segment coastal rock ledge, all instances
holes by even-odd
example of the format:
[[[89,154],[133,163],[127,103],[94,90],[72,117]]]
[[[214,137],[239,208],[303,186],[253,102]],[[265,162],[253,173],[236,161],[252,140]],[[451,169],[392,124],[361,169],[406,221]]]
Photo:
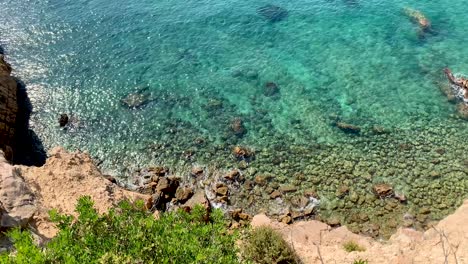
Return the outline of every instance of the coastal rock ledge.
[[[3,150],[6,159],[10,161],[13,159],[13,153],[16,121],[16,117],[18,112],[17,93],[17,81],[10,75],[12,68],[4,59],[4,55],[0,54],[0,149]]]

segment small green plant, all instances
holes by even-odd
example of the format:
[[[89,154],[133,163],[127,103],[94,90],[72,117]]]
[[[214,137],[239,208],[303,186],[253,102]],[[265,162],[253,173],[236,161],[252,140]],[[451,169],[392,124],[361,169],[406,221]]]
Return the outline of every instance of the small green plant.
[[[75,220],[72,216],[59,214],[55,211],[51,212],[50,216],[60,229],[58,235],[54,238],[42,249],[35,245],[29,232],[17,230],[10,231],[9,236],[14,242],[16,252],[12,254],[5,253],[0,255],[0,263],[38,264],[45,263],[65,263],[69,264],[80,263],[104,263],[108,264],[155,263],[238,263],[237,252],[235,244],[238,235],[228,233],[222,212],[217,210],[210,213],[201,206],[196,207],[189,213],[182,211],[161,214],[157,221],[144,207],[143,203],[133,204],[127,201],[122,202],[107,213],[102,215],[97,212],[90,197],[81,197],[78,202],[76,209],[78,216]]]
[[[276,263],[276,264],[301,263],[294,251],[282,237],[276,231],[269,227],[258,227],[250,232],[244,242],[243,251],[243,257],[247,260],[259,264],[269,264]]]
[[[343,247],[346,252],[361,251],[365,251],[365,248],[356,243],[357,242],[352,241],[348,241],[343,244]]]
[[[368,260],[356,259],[358,260],[354,260],[353,264],[368,264]]]

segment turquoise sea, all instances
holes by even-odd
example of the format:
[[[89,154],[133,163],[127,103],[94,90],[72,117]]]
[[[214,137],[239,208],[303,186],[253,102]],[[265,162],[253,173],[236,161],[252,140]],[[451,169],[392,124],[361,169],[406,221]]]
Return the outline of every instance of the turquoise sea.
[[[468,74],[468,57],[466,8],[468,1],[299,0],[295,1],[197,0],[114,0],[0,0],[0,43],[14,68],[14,74],[25,83],[33,106],[30,124],[47,149],[60,144],[70,149],[86,150],[97,160],[104,172],[125,179],[144,166],[168,165],[175,173],[186,175],[193,165],[206,166],[214,174],[239,167],[247,179],[266,175],[274,185],[290,185],[315,191],[321,202],[319,216],[324,219],[336,218],[358,231],[383,234],[403,222],[403,215],[413,215],[415,226],[423,226],[452,212],[468,194],[468,121],[458,118],[456,107],[441,91],[448,83],[441,70],[448,65],[456,74]],[[241,191],[239,198],[231,203],[249,203],[251,211],[276,210],[278,201],[270,199],[266,191]],[[406,195],[407,203],[401,203],[393,199],[376,199],[371,187],[378,183],[388,183],[397,193]],[[121,104],[122,98],[138,90],[149,102],[133,110]],[[408,8],[418,10],[430,20],[431,28],[425,32],[404,11]],[[236,146],[246,147],[256,154],[253,158],[236,158],[231,151]],[[278,18],[269,20],[259,9],[268,5],[281,7]],[[58,116],[66,112],[72,120],[65,130],[58,126]],[[350,133],[338,128],[340,122],[360,127],[360,133]],[[284,195],[283,200],[294,202],[295,193]]]

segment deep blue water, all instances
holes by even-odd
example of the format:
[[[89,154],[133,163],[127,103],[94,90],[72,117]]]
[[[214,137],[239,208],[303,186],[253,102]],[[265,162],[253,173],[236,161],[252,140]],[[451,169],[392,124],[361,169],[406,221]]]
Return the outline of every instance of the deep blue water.
[[[364,195],[373,182],[389,182],[409,197],[409,208],[433,204],[444,193],[450,193],[446,205],[434,217],[447,213],[467,195],[467,155],[468,122],[455,117],[456,105],[448,102],[440,87],[447,84],[441,70],[448,65],[458,74],[468,74],[466,35],[468,20],[464,18],[468,1],[392,1],[370,0],[277,1],[213,0],[198,1],[60,0],[0,0],[0,41],[15,69],[14,74],[25,82],[34,107],[31,125],[48,148],[58,145],[89,151],[101,164],[103,171],[122,177],[141,167],[162,164],[183,170],[194,164],[212,165],[221,168],[237,167],[237,161],[230,155],[234,145],[248,146],[258,153],[246,174],[269,173],[278,177],[280,182],[292,182],[297,173],[305,174],[307,185],[322,194],[324,202],[333,201],[335,191],[343,182]],[[121,98],[141,87],[147,87],[151,102],[139,109],[128,109],[120,103]],[[256,11],[267,3],[287,9],[288,15],[283,21],[269,22]],[[419,10],[431,20],[432,31],[421,35],[420,29],[404,12],[407,7]],[[362,135],[346,134],[334,125],[337,120],[359,126]],[[242,118],[246,131],[242,137],[234,135],[229,127],[235,118]],[[68,113],[73,119],[70,129],[59,129],[57,120],[60,113]],[[266,82],[275,82],[280,91],[271,97],[264,94]],[[383,136],[373,134],[373,127],[381,127],[391,132]],[[444,148],[445,156],[439,157],[433,150]],[[430,178],[434,171],[447,177]],[[439,164],[430,162],[440,157]],[[400,147],[408,143],[412,148]]]

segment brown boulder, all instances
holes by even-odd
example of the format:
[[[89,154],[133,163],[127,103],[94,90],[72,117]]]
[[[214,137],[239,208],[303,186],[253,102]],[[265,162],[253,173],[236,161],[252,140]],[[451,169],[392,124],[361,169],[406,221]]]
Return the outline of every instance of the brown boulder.
[[[193,194],[193,189],[189,187],[179,187],[176,192],[175,195],[176,200],[181,203],[183,203],[190,199]]]
[[[18,170],[11,165],[7,163],[6,159],[3,157],[3,153],[0,152],[0,228],[23,227],[27,225],[37,210],[35,203],[35,197],[30,189],[18,172]]]
[[[217,196],[227,196],[228,192],[228,187],[226,186],[221,186],[216,188],[216,192]]]
[[[272,199],[277,199],[275,198],[281,197],[281,193],[277,190],[273,191],[270,195],[271,200]]]
[[[279,188],[280,191],[284,193],[295,192],[297,191],[297,187],[296,187],[292,185],[281,185]]]
[[[381,183],[373,186],[373,188],[374,194],[381,198],[388,197],[393,195],[393,189],[391,185],[385,183]]]
[[[210,203],[206,197],[204,190],[200,189],[197,191],[196,191],[194,195],[186,202],[185,201],[184,207],[192,209],[197,205],[205,205]]]
[[[238,159],[249,159],[253,158],[254,154],[255,153],[251,150],[245,147],[241,146],[235,146],[232,151],[235,158],[236,157]]]

